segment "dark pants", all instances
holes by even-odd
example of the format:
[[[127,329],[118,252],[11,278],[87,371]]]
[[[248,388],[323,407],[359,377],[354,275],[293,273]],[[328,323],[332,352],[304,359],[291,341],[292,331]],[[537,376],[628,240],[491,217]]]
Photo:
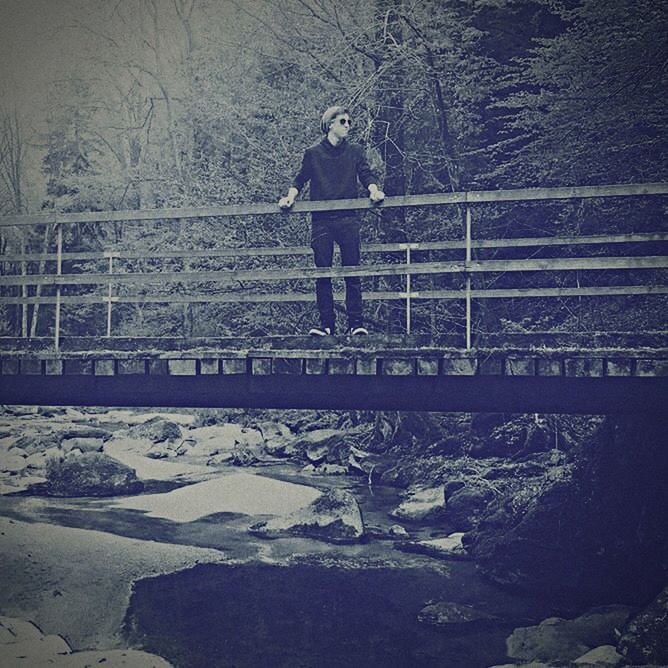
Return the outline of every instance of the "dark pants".
[[[312,226],[311,245],[314,252],[314,259],[316,267],[331,267],[333,262],[334,242],[338,244],[340,250],[342,266],[355,266],[360,264],[360,224],[358,220],[346,218],[337,220],[319,221],[313,221]],[[322,326],[335,330],[335,313],[331,278],[317,278],[316,283],[316,298]],[[362,326],[362,301],[361,278],[356,277],[345,277],[346,293],[346,308],[349,327]]]

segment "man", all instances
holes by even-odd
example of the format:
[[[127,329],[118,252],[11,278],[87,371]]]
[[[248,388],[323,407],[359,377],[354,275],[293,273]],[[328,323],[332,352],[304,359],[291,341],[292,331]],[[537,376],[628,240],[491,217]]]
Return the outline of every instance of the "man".
[[[347,141],[351,126],[350,113],[343,106],[331,106],[322,114],[321,129],[325,136],[322,141],[305,151],[300,169],[286,195],[279,200],[279,208],[289,209],[302,188],[310,181],[310,195],[312,200],[330,200],[356,198],[358,194],[358,179],[368,191],[372,203],[381,203],[385,196],[376,183],[376,179],[368,164],[362,147]],[[357,266],[360,261],[360,219],[354,210],[312,212],[311,242],[316,267],[332,267],[334,243],[339,244],[342,266]],[[337,331],[331,278],[317,278],[316,283],[316,299],[320,317],[320,326],[311,328],[309,334],[317,336],[333,335]],[[359,276],[345,277],[346,293],[346,309],[350,335],[364,335],[369,334],[363,323],[361,281]]]

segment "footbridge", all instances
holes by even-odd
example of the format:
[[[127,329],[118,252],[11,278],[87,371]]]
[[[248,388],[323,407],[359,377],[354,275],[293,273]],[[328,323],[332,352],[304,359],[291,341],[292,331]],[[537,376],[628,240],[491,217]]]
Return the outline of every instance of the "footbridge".
[[[668,349],[665,322],[667,296],[665,208],[668,183],[643,184],[449,193],[388,198],[379,209],[362,200],[297,203],[290,213],[278,212],[275,203],[192,208],[42,214],[0,218],[4,252],[0,257],[0,305],[6,333],[0,339],[0,404],[196,407],[238,407],[458,411],[602,413],[665,411],[668,395]],[[365,245],[362,266],[317,269],[310,266],[310,248],[283,243],[281,229],[306,229],[303,213],[328,209],[359,209],[365,216],[380,217],[384,210],[402,213],[406,239]],[[301,335],[314,314],[313,278],[328,277],[337,282],[349,275],[362,276],[373,328],[371,336],[313,338]],[[249,223],[277,229],[271,245],[250,247],[237,233]],[[442,222],[443,239],[420,239],[421,225]],[[627,328],[604,328],[607,312]],[[549,331],[539,328],[541,321],[562,323]],[[30,248],[29,239],[42,239],[38,252]]]

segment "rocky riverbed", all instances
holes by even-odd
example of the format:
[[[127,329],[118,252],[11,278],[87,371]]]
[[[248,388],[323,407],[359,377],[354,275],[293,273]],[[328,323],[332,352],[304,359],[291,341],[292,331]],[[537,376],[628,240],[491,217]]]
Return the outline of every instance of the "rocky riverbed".
[[[2,665],[52,665],[205,666],[452,666],[488,668],[493,665],[649,665],[630,635],[640,609],[618,603],[586,610],[561,598],[528,594],[496,586],[477,574],[466,539],[484,510],[503,492],[566,476],[571,465],[561,450],[542,453],[534,460],[484,459],[450,452],[438,472],[413,476],[374,445],[362,423],[342,427],[309,416],[107,410],[6,408],[0,417],[0,579],[0,657]],[[453,450],[453,441],[434,440],[437,451]]]

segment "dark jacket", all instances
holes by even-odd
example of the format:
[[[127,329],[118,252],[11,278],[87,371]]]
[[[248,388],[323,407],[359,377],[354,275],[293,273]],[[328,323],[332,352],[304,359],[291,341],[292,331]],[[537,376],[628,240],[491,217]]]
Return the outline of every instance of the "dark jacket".
[[[300,169],[294,180],[293,186],[301,191],[305,184],[310,181],[310,196],[312,200],[326,200],[358,198],[358,179],[366,189],[370,183],[377,183],[377,179],[370,168],[362,147],[344,140],[338,146],[333,146],[326,137],[320,142],[312,146],[305,151]],[[328,220],[355,216],[354,210],[331,212],[312,212],[313,220]]]

